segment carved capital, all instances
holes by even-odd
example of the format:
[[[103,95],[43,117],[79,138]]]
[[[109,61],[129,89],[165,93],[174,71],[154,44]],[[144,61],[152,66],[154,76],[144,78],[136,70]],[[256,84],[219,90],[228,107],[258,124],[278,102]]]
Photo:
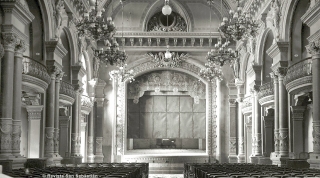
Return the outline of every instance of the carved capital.
[[[237,101],[236,99],[231,99],[230,97],[229,101],[230,107],[235,105]]]
[[[46,61],[48,74],[51,76],[51,79],[56,79],[57,75],[61,73],[62,71],[62,66],[55,61],[53,60],[48,60]]]
[[[106,99],[102,98],[96,98],[97,106],[98,107],[103,107],[104,101]]]
[[[16,34],[9,32],[2,32],[2,37],[5,51],[6,50],[15,50],[16,44],[17,44],[17,40],[18,38]]]
[[[292,116],[293,120],[303,120],[304,116],[304,111],[306,110],[306,106],[291,106],[290,108],[292,112]]]
[[[61,81],[64,75],[64,72],[61,71],[63,70],[59,70],[56,76],[56,82],[60,82],[60,79]]]
[[[16,46],[15,47],[15,51],[16,55],[22,56],[23,54],[26,50],[26,45],[24,40],[17,40]]]
[[[278,67],[275,72],[276,72],[277,75],[281,77],[285,77],[287,72],[287,68],[285,67]]]
[[[313,56],[320,55],[320,38],[318,38],[318,39],[309,43],[310,44],[306,46],[307,51]]]

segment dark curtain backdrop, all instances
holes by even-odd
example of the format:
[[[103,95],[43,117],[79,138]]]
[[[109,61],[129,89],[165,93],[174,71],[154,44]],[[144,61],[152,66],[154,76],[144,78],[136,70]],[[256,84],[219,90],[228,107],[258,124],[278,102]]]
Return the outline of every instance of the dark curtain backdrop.
[[[144,139],[159,138],[164,138],[205,139],[206,133],[206,104],[204,99],[200,99],[199,104],[195,104],[193,98],[189,96],[149,96],[147,95],[140,98],[138,104],[134,104],[132,99],[128,99],[128,127],[127,138],[140,138]]]

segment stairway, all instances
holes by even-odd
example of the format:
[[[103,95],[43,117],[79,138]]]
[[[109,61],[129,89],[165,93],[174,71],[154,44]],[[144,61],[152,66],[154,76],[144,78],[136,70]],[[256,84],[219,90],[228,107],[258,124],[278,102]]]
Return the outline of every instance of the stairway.
[[[149,174],[183,174],[184,168],[184,163],[149,163]]]

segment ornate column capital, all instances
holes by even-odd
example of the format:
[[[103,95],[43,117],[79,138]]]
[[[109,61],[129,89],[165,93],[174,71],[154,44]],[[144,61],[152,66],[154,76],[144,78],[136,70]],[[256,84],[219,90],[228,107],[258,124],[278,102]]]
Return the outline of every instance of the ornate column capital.
[[[229,98],[229,106],[232,107],[236,107],[236,102],[237,102],[236,98]]]
[[[304,111],[306,110],[306,106],[292,106],[290,107],[292,114],[292,119],[295,120],[303,120],[304,116]]]
[[[274,125],[274,116],[263,116],[263,119],[265,128],[272,128]]]
[[[3,46],[5,51],[6,50],[14,51],[16,46],[18,37],[17,36],[15,33],[9,32],[2,32]]]
[[[320,38],[317,38],[319,39],[313,41],[309,43],[310,44],[306,46],[307,51],[311,54],[313,58],[320,58]]]
[[[48,74],[51,76],[51,79],[56,79],[58,74],[60,74],[62,71],[62,67],[59,63],[54,60],[47,60],[46,62]]]
[[[97,98],[95,99],[97,103],[97,107],[103,107],[104,102],[105,98]]]
[[[28,113],[28,121],[35,120],[39,120],[43,117],[41,115],[43,114],[41,113],[43,108],[43,106],[41,105],[37,105],[39,106],[26,106],[26,109]]]
[[[60,82],[62,79],[64,75],[64,71],[63,73],[62,70],[59,70],[56,75],[56,82]]]
[[[24,40],[18,39],[17,40],[15,48],[15,56],[17,56],[22,57],[24,52],[26,51],[26,45]]]

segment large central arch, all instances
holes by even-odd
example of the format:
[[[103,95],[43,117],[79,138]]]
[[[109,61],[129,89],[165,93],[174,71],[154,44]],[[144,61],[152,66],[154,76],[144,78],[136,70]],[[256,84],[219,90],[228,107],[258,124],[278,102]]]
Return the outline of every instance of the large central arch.
[[[180,67],[172,68],[161,67],[157,67],[155,63],[148,59],[144,58],[137,61],[133,65],[129,66],[128,70],[133,70],[135,77],[142,75],[146,73],[158,70],[169,70],[176,71],[190,75],[196,78],[205,84],[206,88],[206,151],[204,155],[202,155],[212,160],[208,161],[216,160],[216,138],[217,134],[216,117],[216,83],[211,83],[202,78],[198,75],[202,66],[196,63],[193,59],[189,58],[185,60]],[[116,106],[113,123],[113,135],[112,152],[114,160],[112,161],[123,162],[128,162],[128,159],[125,159],[127,152],[127,101],[126,103],[128,97],[127,93],[127,89],[128,81],[123,82],[119,82],[114,78],[113,82],[114,92],[114,106]],[[156,157],[153,159],[157,159]],[[145,159],[142,161],[146,161]]]

